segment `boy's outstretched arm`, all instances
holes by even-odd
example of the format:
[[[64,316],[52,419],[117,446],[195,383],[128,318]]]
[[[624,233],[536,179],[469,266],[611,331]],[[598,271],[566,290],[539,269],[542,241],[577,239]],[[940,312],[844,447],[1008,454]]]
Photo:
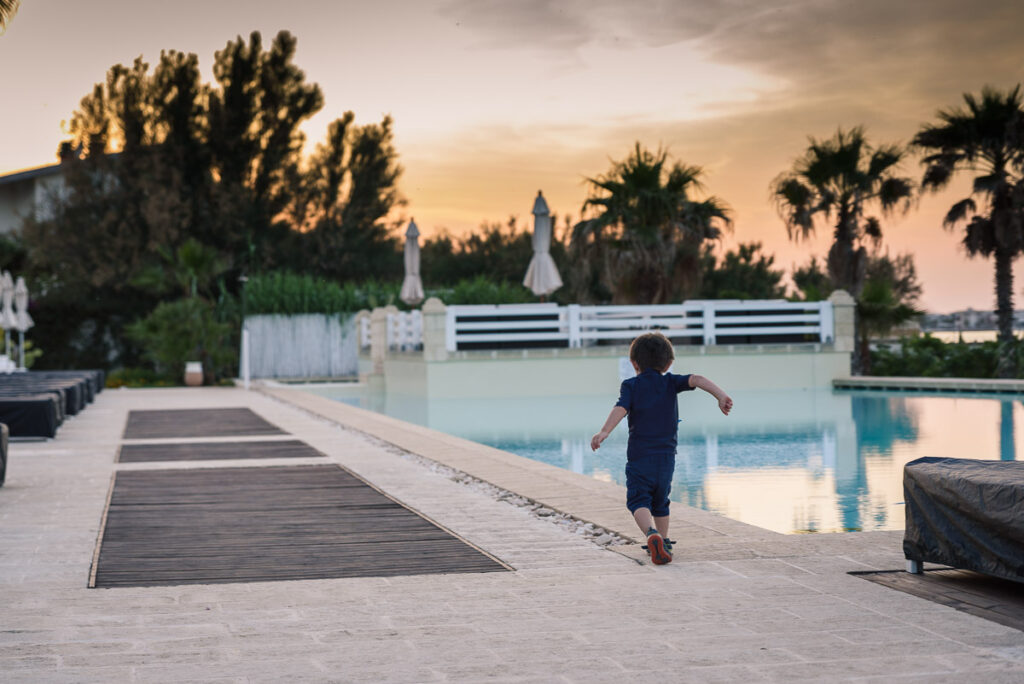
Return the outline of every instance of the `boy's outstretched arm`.
[[[608,437],[610,433],[627,414],[626,409],[620,406],[615,406],[611,411],[604,425],[599,432],[592,437],[591,444],[592,450],[597,450],[603,441]]]
[[[695,374],[690,375],[689,384],[691,388],[699,388],[713,395],[718,402],[719,407],[723,414],[728,415],[733,406],[733,401],[722,389],[706,377]]]

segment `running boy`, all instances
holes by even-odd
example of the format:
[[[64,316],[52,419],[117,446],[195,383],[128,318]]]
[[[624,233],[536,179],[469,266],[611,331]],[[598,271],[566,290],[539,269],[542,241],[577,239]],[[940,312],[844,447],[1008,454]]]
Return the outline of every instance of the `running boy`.
[[[647,547],[653,563],[666,564],[672,561],[672,545],[668,539],[669,521],[669,495],[675,462],[678,422],[678,392],[700,388],[714,396],[723,414],[728,415],[733,405],[731,398],[720,388],[708,379],[696,374],[680,375],[666,374],[675,357],[670,341],[659,333],[646,333],[633,340],[628,356],[637,375],[622,382],[618,401],[600,431],[591,438],[592,450],[597,450],[624,416],[628,416],[629,433],[626,464],[627,506],[639,527],[647,535]]]

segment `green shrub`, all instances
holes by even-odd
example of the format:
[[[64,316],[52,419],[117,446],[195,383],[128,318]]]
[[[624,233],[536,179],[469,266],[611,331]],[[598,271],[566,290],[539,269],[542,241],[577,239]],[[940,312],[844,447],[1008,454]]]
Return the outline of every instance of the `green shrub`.
[[[531,291],[519,284],[493,281],[483,276],[479,276],[473,279],[459,281],[453,288],[440,288],[428,291],[427,296],[436,296],[447,304],[503,304],[536,302],[537,298]]]
[[[871,366],[873,375],[882,376],[995,378],[998,358],[998,343],[993,341],[976,344],[967,344],[962,342],[946,343],[930,335],[904,340],[897,351],[887,346],[872,352]],[[1024,377],[1024,342],[1014,342],[1016,348],[1018,377]]]
[[[203,366],[205,384],[211,384],[232,373],[237,356],[232,340],[234,328],[229,322],[218,320],[216,306],[200,298],[188,298],[175,301],[161,303],[146,317],[126,327],[127,334],[143,347],[145,357],[153,362],[158,376],[183,379],[185,363],[189,361],[201,361]]]
[[[175,380],[159,375],[156,371],[146,368],[122,368],[107,373],[105,385],[108,388],[131,387],[153,387],[172,386],[178,384]]]

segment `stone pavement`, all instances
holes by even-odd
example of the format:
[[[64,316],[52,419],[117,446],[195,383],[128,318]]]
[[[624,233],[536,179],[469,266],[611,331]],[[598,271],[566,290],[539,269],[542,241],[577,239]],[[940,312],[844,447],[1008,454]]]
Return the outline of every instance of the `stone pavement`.
[[[229,682],[622,682],[652,679],[669,682],[873,681],[886,682],[1024,682],[1024,634],[845,574],[851,570],[902,568],[898,533],[783,536],[675,505],[673,537],[684,543],[673,564],[660,567],[642,564],[636,547],[604,548],[547,520],[431,470],[380,439],[440,462],[450,461],[475,477],[511,489],[559,509],[633,536],[612,507],[621,490],[569,472],[551,473],[519,458],[472,446],[428,430],[375,420],[356,409],[325,418],[334,409],[287,393],[263,394],[228,388],[107,391],[49,442],[12,444],[7,484],[0,491],[0,682]],[[114,470],[165,468],[170,464],[114,464],[128,409],[247,406],[397,498],[516,568],[515,572],[93,590],[86,587],[106,495]],[[296,464],[300,459],[180,463],[182,468]]]

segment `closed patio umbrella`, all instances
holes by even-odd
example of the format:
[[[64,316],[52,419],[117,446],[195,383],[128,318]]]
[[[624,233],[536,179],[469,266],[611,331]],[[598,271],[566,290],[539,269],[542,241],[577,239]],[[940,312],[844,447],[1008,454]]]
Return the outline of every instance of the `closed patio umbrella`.
[[[23,277],[19,276],[14,289],[15,318],[16,322],[15,328],[19,331],[19,367],[25,369],[24,340],[24,333],[35,324],[28,312],[28,307],[29,293]]]
[[[419,232],[414,220],[410,220],[406,235],[406,239],[404,247],[404,256],[405,276],[400,293],[400,300],[411,306],[421,302],[424,298],[424,292],[420,275],[420,250],[418,242]]]
[[[2,297],[2,308],[0,308],[0,327],[4,329],[5,343],[4,352],[10,359],[10,332],[17,327],[17,319],[13,308],[13,304],[15,292],[15,285],[13,279],[8,271],[4,271],[0,277],[0,297]]]
[[[533,239],[532,244],[534,253],[529,265],[523,284],[537,295],[542,298],[560,288],[563,284],[555,264],[549,252],[552,236],[552,224],[549,209],[539,190],[532,212],[535,218]]]

